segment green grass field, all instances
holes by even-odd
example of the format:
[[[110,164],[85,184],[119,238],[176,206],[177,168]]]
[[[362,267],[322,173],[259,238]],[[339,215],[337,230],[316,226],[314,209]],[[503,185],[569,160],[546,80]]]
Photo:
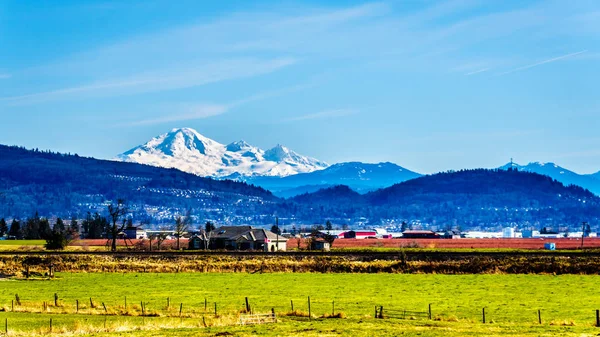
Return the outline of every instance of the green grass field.
[[[487,336],[500,335],[546,336],[563,335],[598,335],[600,328],[595,328],[595,309],[600,307],[600,293],[596,292],[600,276],[562,275],[471,275],[345,274],[285,273],[263,274],[229,273],[225,274],[181,273],[164,274],[146,273],[105,274],[61,273],[53,280],[0,280],[0,303],[4,310],[0,315],[0,331],[4,331],[4,321],[8,319],[10,334],[42,334],[47,332],[52,317],[53,331],[68,333],[76,331],[101,335],[157,336],[162,335],[192,336],[230,333],[237,336],[264,335],[280,336],[291,335],[326,336],[350,335],[361,336],[386,335],[456,336],[471,335]],[[247,296],[254,312],[268,313],[273,307],[280,318],[280,323],[258,326],[225,326],[237,323],[239,313],[245,306]],[[426,311],[431,302],[434,320],[410,319],[374,319],[374,306],[384,306],[384,313],[390,309]],[[311,311],[315,319],[281,316],[291,310],[291,300],[295,310],[307,312],[309,295],[311,299]],[[344,319],[321,319],[317,317],[333,311],[346,314]],[[161,317],[140,317],[141,302],[145,302],[145,312]],[[22,304],[11,313],[15,293],[19,295]],[[486,308],[486,324],[481,323],[482,307]],[[59,307],[53,307],[55,292],[59,297]],[[537,309],[542,313],[543,325],[538,324]],[[41,314],[44,300],[49,304],[48,310]],[[75,313],[76,299],[81,303],[79,313]],[[214,302],[221,318],[214,318]],[[90,296],[96,306],[95,310],[89,307]],[[182,318],[177,317],[182,302]],[[171,309],[166,309],[168,297]],[[209,306],[205,313],[205,298]],[[131,316],[121,316],[117,313],[126,313]],[[108,316],[102,304],[106,304]]]

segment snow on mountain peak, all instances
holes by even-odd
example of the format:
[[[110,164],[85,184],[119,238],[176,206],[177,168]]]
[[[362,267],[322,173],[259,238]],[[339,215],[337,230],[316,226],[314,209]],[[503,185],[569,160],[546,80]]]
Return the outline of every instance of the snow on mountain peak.
[[[192,128],[174,128],[169,132],[153,138],[145,144],[134,148],[117,156],[116,160],[132,162],[177,169],[202,176],[208,176],[217,178],[238,176],[285,176],[300,173],[306,173],[326,168],[328,164],[309,157],[302,156],[280,144],[267,151],[253,146],[242,140],[224,145],[202,135]]]
[[[252,146],[243,140],[239,140],[231,143],[226,146],[227,150],[230,151],[235,152],[248,149],[253,148]]]

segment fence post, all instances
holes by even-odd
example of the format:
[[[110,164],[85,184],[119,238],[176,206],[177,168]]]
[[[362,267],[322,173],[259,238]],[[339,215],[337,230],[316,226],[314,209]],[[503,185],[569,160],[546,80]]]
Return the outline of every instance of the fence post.
[[[290,300],[291,306],[291,311],[294,312],[294,307],[293,300]]]
[[[430,321],[432,318],[432,316],[431,303],[428,306],[428,317]]]
[[[246,311],[246,313],[250,313],[250,307],[248,299],[248,297],[245,297]]]
[[[95,307],[93,301],[91,297],[90,298],[90,308],[94,308]]]
[[[142,315],[143,317],[145,314],[145,310],[143,301],[142,300],[140,307],[141,305]]]
[[[310,296],[308,296],[308,306],[309,318],[309,322],[312,318],[311,317],[311,307]]]
[[[106,315],[107,313],[107,308],[104,302],[102,302],[102,304],[104,308]]]
[[[378,318],[377,306],[375,306],[375,314],[374,318]]]
[[[52,318],[50,318],[50,320],[49,327],[51,333],[52,331]]]
[[[204,310],[206,313],[207,309],[207,298],[205,298],[204,305]]]
[[[8,320],[9,319],[5,318],[5,334],[8,335]]]
[[[58,307],[58,296],[56,292],[54,295],[54,303],[55,307]]]
[[[332,316],[335,315],[335,301],[332,301]]]
[[[182,315],[182,311],[183,303],[180,304],[179,316],[181,317]]]
[[[600,327],[600,310],[596,310],[596,327]]]
[[[127,299],[125,295],[124,298],[124,309],[127,310]]]
[[[14,300],[11,300],[11,311],[14,312]]]
[[[485,310],[485,308],[482,308],[482,319],[484,324],[486,323]]]
[[[215,302],[214,305],[214,314],[216,318],[217,315],[217,302]]]
[[[538,309],[538,321],[541,326],[542,323],[541,312],[542,311]]]
[[[276,317],[274,308],[271,309],[272,316],[275,320],[275,316]]]
[[[379,317],[381,319],[383,319],[383,306],[380,306]]]
[[[79,309],[79,302],[80,301],[76,300],[76,313],[78,313]]]
[[[167,310],[170,310],[170,297],[167,297]]]

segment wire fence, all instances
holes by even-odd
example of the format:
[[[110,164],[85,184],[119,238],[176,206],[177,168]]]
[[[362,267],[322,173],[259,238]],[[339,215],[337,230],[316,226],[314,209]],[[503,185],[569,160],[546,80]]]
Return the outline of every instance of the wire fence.
[[[27,331],[45,329],[49,331],[68,331],[76,329],[82,323],[110,330],[111,326],[127,321],[132,326],[141,326],[149,324],[165,324],[171,326],[197,326],[275,323],[282,318],[300,321],[333,318],[365,318],[399,320],[420,320],[459,321],[475,323],[494,323],[554,325],[575,325],[600,326],[600,313],[590,304],[586,305],[534,307],[530,305],[517,305],[508,301],[502,303],[494,302],[494,305],[482,306],[477,303],[465,303],[454,305],[443,302],[435,302],[419,306],[409,303],[401,307],[397,302],[377,302],[376,298],[369,302],[353,300],[352,296],[332,299],[312,296],[290,298],[289,301],[272,303],[268,296],[260,297],[245,297],[220,301],[213,298],[196,299],[192,302],[174,301],[170,298],[136,299],[124,297],[120,303],[93,298],[70,301],[63,300],[56,294],[48,301],[28,301],[17,296],[0,308],[0,333],[7,334],[11,331]]]

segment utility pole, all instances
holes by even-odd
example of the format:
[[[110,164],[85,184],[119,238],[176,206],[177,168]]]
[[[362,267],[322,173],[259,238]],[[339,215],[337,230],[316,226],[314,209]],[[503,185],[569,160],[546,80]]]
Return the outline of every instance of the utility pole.
[[[586,232],[586,228],[588,223],[584,221],[583,223],[582,221],[582,235],[581,248],[583,251],[584,243],[584,239]]]
[[[276,217],[276,223],[277,231],[276,235],[277,233],[276,240],[276,251],[279,251],[279,245],[278,247],[279,240],[278,235],[279,237],[279,231],[280,231],[278,223],[278,217]]]

